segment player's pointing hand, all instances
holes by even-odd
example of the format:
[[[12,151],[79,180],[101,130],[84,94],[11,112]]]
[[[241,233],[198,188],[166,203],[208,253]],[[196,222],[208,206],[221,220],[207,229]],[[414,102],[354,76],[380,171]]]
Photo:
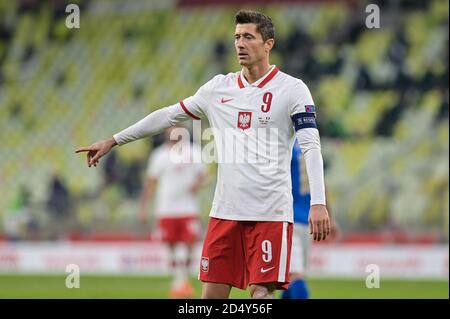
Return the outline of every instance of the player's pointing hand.
[[[97,162],[98,164],[99,159],[109,152],[115,145],[117,145],[116,141],[112,138],[111,139],[99,141],[89,146],[80,148],[75,151],[77,153],[83,152],[87,152],[87,163],[90,168],[93,164],[96,168]]]

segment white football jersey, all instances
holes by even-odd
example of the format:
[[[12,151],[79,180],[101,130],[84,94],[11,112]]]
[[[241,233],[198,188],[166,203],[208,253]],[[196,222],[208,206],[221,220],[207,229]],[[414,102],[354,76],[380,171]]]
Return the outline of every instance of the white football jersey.
[[[201,163],[194,163],[192,156],[194,152],[200,153],[201,149],[197,146],[189,143],[185,143],[182,148],[178,147],[171,147],[166,143],[153,150],[149,158],[147,172],[147,176],[158,179],[155,208],[155,214],[160,217],[177,217],[197,215],[199,212],[198,202],[195,194],[191,193],[190,189],[198,179],[199,174],[206,173],[206,166]]]
[[[219,164],[216,188],[210,216],[223,219],[265,221],[282,221],[293,222],[293,206],[291,190],[290,161],[295,134],[294,121],[302,128],[315,126],[314,115],[315,111],[313,99],[306,85],[300,80],[280,71],[275,65],[259,80],[251,84],[247,82],[241,72],[218,75],[204,85],[192,96],[180,102],[181,108],[190,116],[196,120],[206,116],[213,130]],[[299,113],[303,113],[301,117],[296,117]]]

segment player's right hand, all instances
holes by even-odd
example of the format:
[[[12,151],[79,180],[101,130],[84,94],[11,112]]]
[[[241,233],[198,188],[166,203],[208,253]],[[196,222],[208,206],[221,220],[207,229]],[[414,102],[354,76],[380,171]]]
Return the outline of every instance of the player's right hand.
[[[96,168],[97,162],[98,164],[99,159],[109,152],[115,145],[117,145],[116,141],[112,138],[110,138],[112,139],[99,141],[89,146],[80,148],[75,151],[77,153],[83,152],[87,152],[87,163],[90,168],[93,164]]]

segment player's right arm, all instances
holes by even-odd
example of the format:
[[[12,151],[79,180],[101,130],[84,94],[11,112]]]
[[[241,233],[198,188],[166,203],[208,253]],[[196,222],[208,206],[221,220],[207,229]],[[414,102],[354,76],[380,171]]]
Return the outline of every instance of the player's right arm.
[[[197,120],[206,115],[206,108],[212,86],[213,79],[201,87],[194,95],[175,104],[158,110],[151,113],[141,120],[118,133],[113,135],[110,139],[97,142],[89,146],[77,149],[75,153],[83,152],[87,152],[87,163],[89,167],[96,166],[100,158],[107,154],[115,145],[123,145],[148,136],[154,135],[171,126],[191,118]]]

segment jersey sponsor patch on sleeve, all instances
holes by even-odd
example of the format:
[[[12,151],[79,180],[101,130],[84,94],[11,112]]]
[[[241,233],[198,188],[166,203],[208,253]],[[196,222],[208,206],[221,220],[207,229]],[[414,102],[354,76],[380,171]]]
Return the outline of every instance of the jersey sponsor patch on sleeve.
[[[315,106],[313,105],[305,105],[305,112],[308,113],[316,113]]]
[[[316,120],[315,118],[315,114],[313,113],[307,113],[301,112],[303,113],[299,113],[295,114],[291,117],[294,124],[295,131],[298,131],[299,129],[308,128],[317,128]]]

